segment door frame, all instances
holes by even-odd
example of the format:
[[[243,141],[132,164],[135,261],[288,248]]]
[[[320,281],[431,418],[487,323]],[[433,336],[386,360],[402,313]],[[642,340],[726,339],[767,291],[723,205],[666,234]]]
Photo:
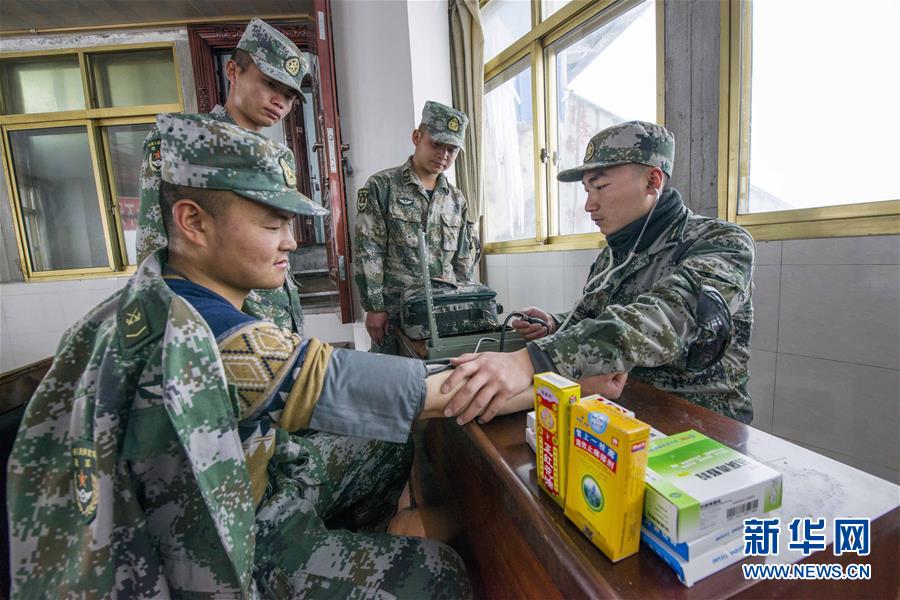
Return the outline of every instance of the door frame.
[[[316,123],[319,161],[323,203],[330,208],[331,238],[326,243],[330,271],[339,293],[341,320],[344,324],[354,322],[349,267],[349,235],[343,167],[343,152],[349,148],[342,145],[334,68],[330,6],[328,0],[314,0],[315,16],[291,17],[289,21],[279,22],[272,19],[267,22],[295,43],[300,50],[316,55],[318,61],[311,64],[311,75],[319,90],[312,95],[319,100]],[[220,98],[214,57],[217,50],[235,48],[247,23],[226,24],[192,25],[187,27],[199,112],[210,112]],[[302,128],[290,114],[285,120],[286,137],[300,165],[309,164]],[[298,190],[308,195],[308,177],[298,177]],[[297,173],[308,173],[309,169],[301,170]]]

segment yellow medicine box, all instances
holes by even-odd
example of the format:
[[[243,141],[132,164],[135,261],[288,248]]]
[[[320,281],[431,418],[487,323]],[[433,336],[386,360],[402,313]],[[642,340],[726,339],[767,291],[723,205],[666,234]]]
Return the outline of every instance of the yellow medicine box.
[[[645,474],[647,463],[650,426],[604,403],[601,399],[585,398],[571,406],[570,421],[568,481],[564,514],[611,560],[615,562],[636,552],[639,546]]]
[[[569,406],[580,399],[580,385],[557,374],[549,372],[534,375],[537,478],[539,484],[562,508],[565,504],[567,458],[569,447]]]

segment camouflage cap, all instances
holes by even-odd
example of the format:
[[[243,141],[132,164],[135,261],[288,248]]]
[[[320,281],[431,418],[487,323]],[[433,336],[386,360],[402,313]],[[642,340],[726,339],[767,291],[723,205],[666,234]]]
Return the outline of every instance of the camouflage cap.
[[[161,140],[161,179],[169,183],[191,187],[233,191],[239,195],[277,209],[297,214],[322,215],[329,213],[326,209],[310,200],[295,189],[296,179],[293,154],[288,148],[261,135],[203,114],[162,113],[156,118]]]
[[[464,113],[449,106],[433,101],[426,101],[423,111],[421,123],[426,126],[432,138],[439,143],[448,143],[462,149],[464,142],[465,132],[468,122],[468,118]]]
[[[239,42],[236,49],[244,50],[249,54],[258,68],[266,75],[288,86],[296,91],[298,96],[302,98],[301,82],[309,70],[308,62],[296,45],[284,35],[262,20],[254,18],[248,25]]]
[[[674,136],[662,126],[642,121],[630,121],[606,128],[595,135],[588,143],[583,165],[559,172],[557,179],[564,182],[576,182],[581,180],[584,173],[599,168],[631,163],[637,163],[658,167],[671,178],[674,159]]]

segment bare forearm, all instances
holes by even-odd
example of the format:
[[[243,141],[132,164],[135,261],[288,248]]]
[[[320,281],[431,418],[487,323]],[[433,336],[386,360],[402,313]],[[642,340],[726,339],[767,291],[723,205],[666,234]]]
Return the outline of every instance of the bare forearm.
[[[441,393],[441,386],[453,371],[446,371],[428,377],[426,381],[426,397],[423,409],[418,418],[434,418],[445,417],[444,412],[450,400],[456,392],[465,383],[464,379],[446,393]],[[508,414],[528,409],[532,407],[534,403],[533,386],[509,398],[499,410],[497,414]]]

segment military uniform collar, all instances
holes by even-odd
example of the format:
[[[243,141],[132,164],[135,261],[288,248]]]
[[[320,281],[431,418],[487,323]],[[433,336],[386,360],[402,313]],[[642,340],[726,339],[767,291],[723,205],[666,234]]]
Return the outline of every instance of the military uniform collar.
[[[683,238],[686,229],[687,223],[692,213],[689,208],[683,206],[671,224],[666,234],[658,237],[644,253],[651,255],[656,253],[672,245],[680,242]]]
[[[683,242],[683,238],[690,218],[693,213],[687,206],[683,205],[666,232],[661,235],[645,250],[636,254],[628,266],[616,275],[616,281],[623,281],[632,274],[642,269],[648,265],[654,255],[668,248]]]
[[[413,186],[425,193],[425,188],[421,182],[413,167],[411,155],[401,169],[401,175],[404,185]],[[444,193],[449,193],[449,183],[444,173],[439,173],[434,190],[440,190]]]
[[[214,118],[218,120],[226,122],[232,124],[237,124],[236,122],[224,106],[217,104],[212,109],[209,114]]]

